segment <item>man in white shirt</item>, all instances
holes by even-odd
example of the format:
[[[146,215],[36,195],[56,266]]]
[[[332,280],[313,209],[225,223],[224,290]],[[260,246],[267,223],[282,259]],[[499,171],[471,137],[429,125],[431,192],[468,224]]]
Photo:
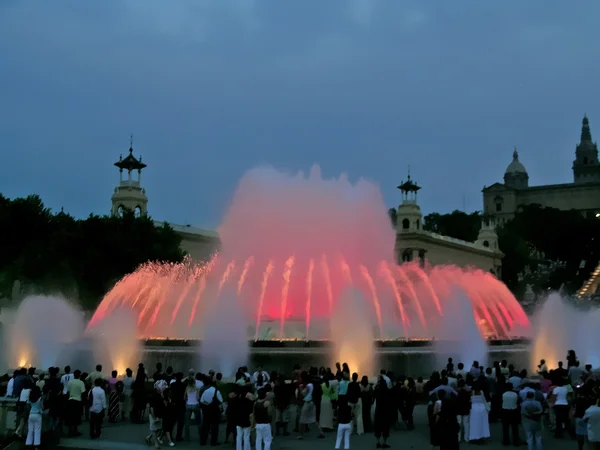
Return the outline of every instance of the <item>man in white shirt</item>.
[[[13,375],[8,382],[7,387],[6,397],[11,397],[13,396],[13,392],[15,379],[19,374],[19,371],[14,371]]]
[[[510,431],[512,431],[513,445],[518,446],[520,445],[519,429],[519,425],[521,417],[519,406],[519,402],[520,400],[518,394],[513,389],[513,385],[507,382],[506,387],[507,391],[502,394],[502,418],[503,440],[503,446],[511,445],[510,436]]]
[[[88,395],[88,400],[90,416],[90,435],[91,439],[96,439],[100,437],[101,433],[101,428],[107,406],[106,398],[106,394],[102,386],[104,382],[102,378],[96,378],[94,381],[94,386]]]
[[[269,375],[266,371],[265,372],[261,366],[258,366],[256,371],[253,376],[253,381],[256,385],[258,383],[258,379],[259,375],[263,375],[262,376],[263,385],[268,383],[270,379]],[[256,386],[259,387],[263,387],[261,386]]]
[[[380,372],[381,377],[382,377],[386,384],[389,390],[390,389],[391,391],[392,387],[392,383],[391,379],[387,376],[386,372],[383,368]]]
[[[67,395],[68,391],[67,387],[70,381],[74,379],[74,375],[71,372],[71,367],[67,365],[64,369],[64,374],[61,378],[61,383],[63,387],[63,395]]]
[[[585,412],[583,419],[587,424],[588,436],[589,442],[597,446],[600,441],[600,401],[597,401],[595,405],[590,406]]]
[[[556,387],[552,390],[552,395],[555,399],[554,403],[555,421],[555,436],[558,438],[562,437],[563,431],[563,425],[571,435],[571,422],[569,418],[569,388],[565,386],[562,378],[557,379]]]
[[[218,432],[221,415],[221,406],[223,402],[223,398],[220,391],[217,389],[215,379],[211,379],[207,382],[210,383],[209,387],[204,391],[200,399],[200,403],[203,411],[203,420],[201,428],[200,445],[206,445],[210,433],[211,439],[210,445],[212,446],[218,445]]]

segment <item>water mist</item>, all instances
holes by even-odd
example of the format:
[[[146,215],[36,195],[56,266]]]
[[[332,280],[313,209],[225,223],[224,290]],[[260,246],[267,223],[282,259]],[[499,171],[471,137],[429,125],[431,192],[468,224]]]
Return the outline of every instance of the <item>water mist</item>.
[[[56,296],[27,296],[19,305],[13,319],[13,323],[6,325],[8,330],[7,345],[9,356],[9,364],[14,367],[35,366],[44,370],[55,365],[69,344],[82,338],[84,327],[83,313],[62,297]]]
[[[475,318],[471,302],[465,293],[456,289],[451,296],[437,332],[435,346],[437,369],[445,367],[448,358],[452,357],[455,364],[462,362],[468,369],[474,361],[478,361],[480,365],[487,366],[488,362],[488,346],[480,331]]]
[[[203,337],[200,350],[201,369],[206,372],[211,369],[222,373],[224,377],[231,377],[235,375],[237,368],[247,363],[249,351],[248,345],[247,324],[238,300],[237,292],[232,289],[223,289],[218,298],[215,305],[203,316]]]
[[[366,301],[361,291],[353,288],[348,288],[342,292],[331,320],[331,339],[333,343],[333,362],[348,363],[351,373],[356,372],[360,375],[370,376],[376,374],[375,359],[374,336],[372,324],[374,320],[370,316]]]
[[[141,353],[141,348],[140,341],[137,335],[137,317],[130,309],[124,308],[119,308],[111,313],[111,315],[95,326],[88,329],[86,334],[92,339],[93,353],[95,359],[94,364],[102,364],[106,372],[117,370],[119,375],[125,375],[125,368],[130,368],[135,369],[140,361]]]
[[[591,364],[596,368],[600,365],[598,343],[600,339],[600,309],[596,308],[592,310],[580,310],[569,304],[557,293],[551,293],[534,317],[533,321],[535,334],[532,352],[532,368],[537,369],[540,359],[545,359],[549,368],[557,367],[558,361],[562,361],[566,364],[566,357],[568,350],[575,350],[581,365]]]

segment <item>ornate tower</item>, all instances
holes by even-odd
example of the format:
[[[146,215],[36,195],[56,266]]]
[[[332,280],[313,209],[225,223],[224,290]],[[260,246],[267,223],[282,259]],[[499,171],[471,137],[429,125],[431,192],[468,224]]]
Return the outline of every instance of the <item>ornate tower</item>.
[[[112,202],[111,214],[114,216],[122,215],[124,208],[135,212],[136,216],[143,216],[147,215],[147,207],[148,199],[144,190],[141,186],[141,170],[148,166],[142,162],[141,155],[138,160],[133,154],[132,141],[131,141],[128,155],[123,159],[122,154],[119,159],[114,165],[119,168],[120,178],[120,183],[115,189],[111,198]],[[132,178],[132,172],[137,171],[137,180]],[[123,171],[127,171],[127,179],[123,179]]]
[[[528,174],[523,164],[519,160],[519,156],[515,146],[513,154],[513,160],[508,166],[505,172],[504,178],[505,186],[516,189],[524,189],[528,188]]]
[[[593,142],[588,118],[585,115],[582,122],[581,137],[580,142],[576,148],[576,157],[573,164],[574,183],[600,182],[600,164],[598,160],[598,151],[597,144]]]
[[[404,262],[415,261],[419,260],[423,265],[425,258],[426,250],[420,248],[404,247],[410,239],[409,234],[420,233],[422,230],[422,214],[419,206],[417,203],[417,193],[421,188],[410,178],[410,169],[407,180],[397,187],[402,192],[402,203],[398,206],[397,211],[396,240],[395,250],[397,262],[400,264]]]

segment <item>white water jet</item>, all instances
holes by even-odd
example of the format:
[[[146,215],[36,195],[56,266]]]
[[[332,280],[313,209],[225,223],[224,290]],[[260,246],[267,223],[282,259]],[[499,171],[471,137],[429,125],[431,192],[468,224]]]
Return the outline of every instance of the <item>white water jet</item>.
[[[109,373],[113,370],[117,370],[119,375],[124,375],[126,368],[130,368],[135,369],[140,360],[140,343],[137,333],[137,318],[131,309],[127,308],[121,308],[114,311],[107,317],[92,328],[88,330],[86,334],[92,338],[93,355],[95,360],[92,367],[98,364],[102,364],[105,373]]]
[[[600,339],[600,309],[586,310],[580,310],[566,303],[558,293],[552,293],[534,316],[533,322],[535,335],[531,357],[532,368],[536,368],[541,359],[545,359],[549,368],[556,368],[558,361],[563,361],[566,368],[566,357],[568,350],[574,349],[581,365],[590,364],[595,368],[599,367],[600,363],[598,343]]]
[[[474,315],[471,301],[465,293],[459,290],[455,290],[449,299],[439,326],[434,347],[436,354],[436,370],[445,367],[448,358],[452,357],[455,365],[461,361],[468,370],[474,361],[478,361],[481,366],[488,366],[488,348],[487,343],[481,334]]]
[[[35,366],[45,370],[49,367],[56,365],[59,358],[64,352],[68,345],[80,339],[83,335],[84,325],[83,313],[63,297],[55,296],[28,296],[19,305],[14,315],[12,323],[6,325],[8,330],[6,342],[9,356],[9,364],[13,367]]]
[[[202,316],[203,337],[200,349],[200,355],[201,369],[206,372],[212,369],[223,374],[227,378],[234,376],[238,367],[247,364],[249,352],[247,330],[248,325],[238,300],[237,292],[230,288],[224,288],[214,305]]]
[[[370,376],[376,374],[373,321],[367,302],[361,291],[355,288],[346,288],[342,293],[334,308],[331,320],[331,338],[333,345],[333,362],[348,363],[351,372],[356,372],[360,375]]]

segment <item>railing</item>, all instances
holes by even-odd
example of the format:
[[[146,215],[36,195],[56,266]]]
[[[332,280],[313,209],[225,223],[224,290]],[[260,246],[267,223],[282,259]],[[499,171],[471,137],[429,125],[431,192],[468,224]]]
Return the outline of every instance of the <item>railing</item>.
[[[590,295],[596,292],[597,287],[600,280],[599,278],[600,274],[600,263],[594,271],[588,280],[584,284],[582,287],[576,294],[577,297],[580,298],[586,295]],[[593,290],[590,292],[591,288]]]
[[[14,427],[16,415],[16,398],[0,397],[0,438],[6,437],[10,432],[14,430]]]

